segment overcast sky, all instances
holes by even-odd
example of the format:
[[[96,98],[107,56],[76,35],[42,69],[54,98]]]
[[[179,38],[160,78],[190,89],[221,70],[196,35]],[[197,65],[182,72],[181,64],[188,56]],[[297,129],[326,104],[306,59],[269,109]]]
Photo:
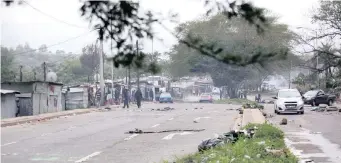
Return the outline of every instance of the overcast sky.
[[[19,6],[15,5],[10,7],[1,7],[1,17],[2,21],[1,28],[1,45],[8,47],[15,47],[19,44],[23,44],[26,42],[33,48],[38,48],[41,44],[52,45],[78,36],[80,37],[53,47],[49,48],[50,51],[63,50],[67,52],[80,53],[82,48],[87,44],[94,43],[97,36],[95,32],[89,32],[91,29],[87,21],[80,17],[79,8],[81,4],[78,0],[26,0],[30,5],[39,10],[38,11],[29,6],[24,4]],[[280,17],[280,22],[287,24],[293,29],[299,27],[312,28],[309,17],[312,8],[317,6],[318,0],[251,0],[256,6],[265,8],[269,10]],[[141,0],[141,6],[145,9],[149,9],[167,15],[170,11],[178,13],[180,22],[188,21],[199,18],[205,11],[203,4],[203,0]],[[156,29],[157,37],[164,39],[163,42],[154,39],[154,51],[158,51],[163,52],[168,51],[171,46],[177,41],[166,31],[159,27]],[[152,50],[151,41],[144,40],[143,45],[144,51],[149,52]],[[169,24],[169,28],[173,28],[176,26]],[[109,45],[105,45],[107,51],[108,49]],[[54,18],[44,15],[46,14],[50,15]],[[63,4],[67,1],[67,5]]]

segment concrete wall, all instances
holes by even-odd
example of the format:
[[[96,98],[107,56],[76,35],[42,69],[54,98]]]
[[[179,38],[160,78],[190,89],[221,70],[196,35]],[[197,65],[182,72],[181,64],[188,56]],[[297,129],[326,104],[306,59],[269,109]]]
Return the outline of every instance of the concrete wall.
[[[9,93],[7,94],[1,94],[1,119],[7,118],[11,118],[16,117],[17,110],[17,105],[15,100],[16,98],[14,93]]]

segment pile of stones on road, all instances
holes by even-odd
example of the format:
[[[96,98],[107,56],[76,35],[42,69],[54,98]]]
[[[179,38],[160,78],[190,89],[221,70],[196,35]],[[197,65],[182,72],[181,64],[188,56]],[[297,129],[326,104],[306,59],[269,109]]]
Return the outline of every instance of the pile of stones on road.
[[[175,109],[170,107],[166,107],[162,109],[158,108],[159,109],[151,109],[151,111],[168,111],[175,110]]]
[[[336,106],[315,106],[317,107],[312,107],[311,111],[322,112],[334,111],[338,111],[341,112],[341,108],[337,108]]]
[[[242,105],[243,108],[252,109],[258,109],[263,110],[264,108],[264,106],[254,102],[252,103],[246,103]]]
[[[272,100],[262,100],[260,103],[270,104],[274,104],[274,101]]]
[[[217,138],[208,139],[203,141],[203,142],[198,145],[198,151],[201,152],[219,146],[229,143],[234,143],[241,137],[252,138],[254,134],[257,127],[253,127],[255,128],[251,128],[238,131],[239,130],[233,130],[229,132],[225,133],[221,135]]]

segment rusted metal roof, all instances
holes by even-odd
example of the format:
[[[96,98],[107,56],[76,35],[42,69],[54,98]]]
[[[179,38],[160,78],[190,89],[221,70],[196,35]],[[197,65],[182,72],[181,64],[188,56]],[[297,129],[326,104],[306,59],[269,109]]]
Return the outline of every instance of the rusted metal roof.
[[[14,90],[10,90],[0,89],[1,94],[5,94],[14,93],[21,93],[18,91]]]

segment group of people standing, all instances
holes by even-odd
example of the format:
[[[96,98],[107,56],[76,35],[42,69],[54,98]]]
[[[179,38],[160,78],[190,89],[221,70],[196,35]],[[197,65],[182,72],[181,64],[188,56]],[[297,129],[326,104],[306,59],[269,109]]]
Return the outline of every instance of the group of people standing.
[[[132,93],[132,95],[134,99],[135,100],[138,107],[139,109],[141,106],[142,97],[142,93],[139,87],[135,92]],[[127,88],[124,88],[122,94],[123,101],[124,105],[123,108],[127,107],[128,108],[129,108],[129,104],[130,100],[129,92]]]

